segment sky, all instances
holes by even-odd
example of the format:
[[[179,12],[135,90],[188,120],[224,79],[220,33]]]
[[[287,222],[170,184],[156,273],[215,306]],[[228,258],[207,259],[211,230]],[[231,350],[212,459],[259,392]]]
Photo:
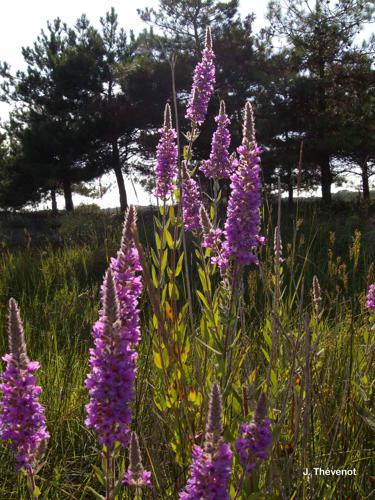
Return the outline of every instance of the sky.
[[[120,26],[124,27],[126,31],[133,29],[136,33],[144,28],[144,24],[140,19],[137,13],[137,8],[152,7],[157,7],[159,0],[65,0],[61,1],[47,0],[8,0],[1,5],[0,28],[0,61],[7,61],[11,66],[11,70],[23,69],[24,65],[20,48],[33,44],[40,32],[46,25],[47,21],[58,17],[71,26],[83,12],[95,27],[99,24],[99,19],[113,6],[118,14]],[[240,10],[242,17],[251,12],[256,14],[255,30],[266,24],[265,15],[267,10],[268,0],[240,0]],[[143,204],[149,204],[151,200],[148,194],[138,185],[126,179],[126,186],[130,203]],[[117,188],[114,176],[109,175],[101,181],[105,184],[111,183],[112,187],[100,201],[94,201],[103,207],[113,207],[118,206],[118,197]],[[0,119],[6,120],[10,107],[4,103],[0,103]],[[92,202],[88,199],[74,194],[75,204]],[[64,206],[62,198],[58,200],[59,208]]]
[[[8,0],[1,6],[0,27],[0,61],[7,61],[11,66],[11,70],[15,71],[24,67],[21,48],[33,44],[40,32],[46,25],[47,21],[59,17],[70,26],[84,12],[93,25],[98,25],[100,17],[104,15],[113,6],[118,14],[120,26],[124,27],[126,31],[133,29],[136,33],[144,28],[144,24],[140,19],[137,13],[137,8],[152,7],[157,7],[159,0],[65,0],[61,1],[47,0]],[[240,11],[243,16],[253,11],[256,15],[256,29],[264,24],[264,16],[268,5],[268,0],[240,0]],[[93,201],[104,208],[118,206],[118,196],[116,182],[114,176],[109,175],[102,179],[103,184],[111,184],[112,188],[99,200]],[[125,179],[129,202],[139,204],[148,204],[152,201],[150,197],[139,185],[132,183],[129,179]],[[4,103],[0,103],[0,119],[4,120],[8,117],[9,106]],[[93,202],[91,200],[74,194],[74,204]],[[58,207],[63,209],[63,200],[61,196],[58,200]]]

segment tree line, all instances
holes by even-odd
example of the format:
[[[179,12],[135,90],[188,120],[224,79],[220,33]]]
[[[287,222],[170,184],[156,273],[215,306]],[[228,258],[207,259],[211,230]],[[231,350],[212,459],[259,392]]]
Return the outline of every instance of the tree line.
[[[73,210],[72,192],[89,193],[87,183],[111,171],[115,173],[121,210],[127,209],[127,199],[124,176],[130,176],[152,187],[154,151],[166,101],[176,106],[180,135],[186,127],[185,110],[194,64],[202,49],[205,27],[209,24],[212,30],[217,69],[215,96],[210,105],[208,123],[195,144],[197,159],[207,158],[220,100],[224,98],[231,120],[232,146],[238,145],[241,135],[241,111],[246,100],[251,99],[254,104],[258,127],[258,139],[263,148],[263,175],[266,188],[271,189],[279,176],[291,203],[296,190],[320,185],[324,203],[330,204],[332,183],[354,172],[360,172],[363,197],[368,203],[370,196],[370,178],[375,172],[375,78],[374,61],[375,39],[358,41],[365,24],[373,21],[374,1],[360,0],[274,0],[269,3],[266,25],[258,32],[253,31],[255,15],[239,16],[239,0],[224,3],[216,0],[160,0],[158,9],[138,10],[146,28],[136,36],[120,27],[114,8],[101,17],[98,29],[83,14],[71,28],[58,19],[49,22],[32,46],[21,49],[26,69],[14,73],[6,62],[0,63],[0,99],[12,105],[9,121],[2,124],[0,135],[0,208],[17,208],[46,199],[51,199],[53,211],[57,210],[56,195],[63,192],[66,210]]]

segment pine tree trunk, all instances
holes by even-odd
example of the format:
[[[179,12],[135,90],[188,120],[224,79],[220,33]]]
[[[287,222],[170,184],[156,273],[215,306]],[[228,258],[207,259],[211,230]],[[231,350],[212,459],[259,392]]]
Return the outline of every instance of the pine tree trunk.
[[[70,212],[74,210],[74,207],[72,197],[71,182],[69,178],[64,178],[63,181],[63,187],[65,202],[65,207],[66,211]]]
[[[58,213],[57,203],[56,196],[56,192],[55,188],[51,188],[51,195],[52,207],[52,211],[53,215],[57,215]]]
[[[368,162],[368,157],[366,156],[363,160],[361,164],[362,188],[363,186],[363,197],[364,201],[369,202],[370,200],[369,175],[368,177],[368,167],[367,160]]]
[[[332,197],[331,194],[331,190],[332,178],[330,166],[329,155],[325,154],[320,158],[321,180],[321,187],[322,193],[323,203],[328,206],[331,204]]]
[[[121,167],[118,144],[117,140],[112,142],[112,155],[113,169],[115,173],[119,192],[120,204],[121,211],[125,211],[127,208],[127,197],[125,185]]]

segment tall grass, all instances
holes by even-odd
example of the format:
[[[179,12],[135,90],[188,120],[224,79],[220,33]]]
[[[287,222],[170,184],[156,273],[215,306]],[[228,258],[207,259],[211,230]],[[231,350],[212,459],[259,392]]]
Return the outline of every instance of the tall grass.
[[[197,265],[189,267],[192,301],[190,308],[186,300],[187,278],[181,265],[180,229],[173,213],[169,211],[151,221],[140,216],[139,225],[144,243],[151,242],[153,229],[159,236],[155,246],[144,245],[151,281],[142,301],[142,332],[134,408],[134,422],[148,469],[153,472],[153,490],[144,493],[145,498],[174,499],[185,483],[191,445],[202,440],[210,383],[218,376],[223,383],[225,440],[233,442],[247,406],[252,411],[261,387],[267,389],[274,436],[271,458],[259,467],[250,484],[245,484],[236,498],[370,498],[374,487],[370,477],[375,475],[373,459],[374,346],[369,315],[364,308],[364,296],[367,284],[374,281],[374,253],[358,220],[353,219],[351,227],[338,224],[338,220],[348,222],[346,214],[330,219],[311,207],[299,207],[297,213],[282,215],[283,260],[279,270],[274,261],[273,237],[277,216],[272,206],[266,204],[264,211],[266,245],[261,252],[259,269],[251,269],[243,278],[244,294],[235,317],[227,310],[226,321],[218,321],[223,316],[222,297],[215,295],[215,278],[203,251],[188,241],[188,262],[197,261]],[[88,399],[83,384],[88,368],[88,349],[91,344],[90,330],[97,316],[99,285],[111,255],[115,255],[119,240],[118,220],[99,216],[101,229],[67,226],[57,244],[44,243],[35,248],[31,236],[17,249],[3,249],[0,258],[0,320],[2,327],[0,352],[7,353],[5,308],[8,297],[14,296],[20,305],[30,357],[41,362],[39,379],[51,438],[40,478],[43,499],[68,499],[93,498],[86,486],[100,490],[100,476],[94,467],[101,464],[96,438],[84,425],[84,405]],[[0,445],[0,499],[27,499],[23,483],[17,476],[6,446]],[[356,468],[357,476],[314,476],[308,479],[301,474],[304,467],[330,469]],[[316,314],[311,293],[313,275],[318,276],[322,292],[322,313]],[[156,317],[149,300],[153,293],[157,295],[161,318]],[[231,331],[229,346],[222,345],[220,329]],[[237,484],[233,481],[230,495],[235,496]],[[236,461],[234,478],[238,477],[240,466]],[[229,352],[225,364],[222,357],[225,349]],[[275,283],[279,283],[279,293],[275,294]]]

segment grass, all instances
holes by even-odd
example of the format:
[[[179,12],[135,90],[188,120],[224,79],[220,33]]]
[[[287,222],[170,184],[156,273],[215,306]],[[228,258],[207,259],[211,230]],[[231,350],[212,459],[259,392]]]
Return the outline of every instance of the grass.
[[[370,498],[374,490],[374,414],[374,351],[370,315],[363,307],[367,285],[375,281],[374,244],[375,229],[347,207],[329,215],[306,203],[290,215],[283,206],[282,226],[283,256],[280,295],[275,309],[275,272],[272,244],[276,214],[272,203],[264,209],[265,231],[268,243],[261,251],[260,270],[251,270],[244,278],[244,299],[240,306],[232,347],[233,351],[225,393],[225,438],[234,442],[239,424],[243,421],[243,386],[248,388],[250,410],[267,377],[270,415],[273,421],[274,443],[270,460],[260,466],[240,499],[282,498]],[[101,466],[95,435],[84,427],[84,405],[88,399],[83,384],[88,368],[88,350],[91,344],[90,328],[97,317],[99,285],[110,257],[115,255],[120,239],[121,218],[110,213],[64,215],[58,219],[46,217],[30,229],[30,216],[18,217],[16,237],[4,237],[0,258],[0,322],[2,326],[0,353],[6,353],[6,304],[9,297],[15,297],[21,309],[30,357],[41,362],[38,381],[44,387],[43,398],[51,438],[39,480],[44,500],[93,498],[86,488],[103,489],[92,465]],[[185,483],[191,445],[203,433],[209,387],[220,367],[220,345],[213,342],[211,313],[196,293],[197,289],[206,294],[198,269],[192,266],[190,278],[193,298],[194,332],[190,330],[185,300],[186,278],[181,272],[178,283],[180,296],[176,302],[180,311],[185,305],[185,313],[169,327],[175,343],[183,336],[187,348],[180,367],[175,367],[171,361],[165,373],[159,367],[155,353],[158,340],[147,293],[142,298],[142,332],[134,408],[134,427],[139,433],[145,463],[153,472],[154,487],[144,498],[175,498]],[[6,446],[0,445],[0,499],[27,499],[24,481],[16,475]],[[302,476],[302,467],[315,467],[331,469],[357,468],[357,476],[315,476],[309,480]],[[148,250],[153,230],[152,214],[142,210],[138,219],[141,238]],[[323,309],[320,318],[315,315],[311,294],[312,276],[317,274],[322,289]],[[269,369],[273,337],[277,335],[276,354]],[[236,461],[234,477],[238,478],[240,467]],[[189,251],[193,256],[196,249],[190,242]],[[228,326],[233,327],[233,318],[228,318]],[[238,484],[235,479],[231,496]],[[179,376],[184,392],[177,382]]]

